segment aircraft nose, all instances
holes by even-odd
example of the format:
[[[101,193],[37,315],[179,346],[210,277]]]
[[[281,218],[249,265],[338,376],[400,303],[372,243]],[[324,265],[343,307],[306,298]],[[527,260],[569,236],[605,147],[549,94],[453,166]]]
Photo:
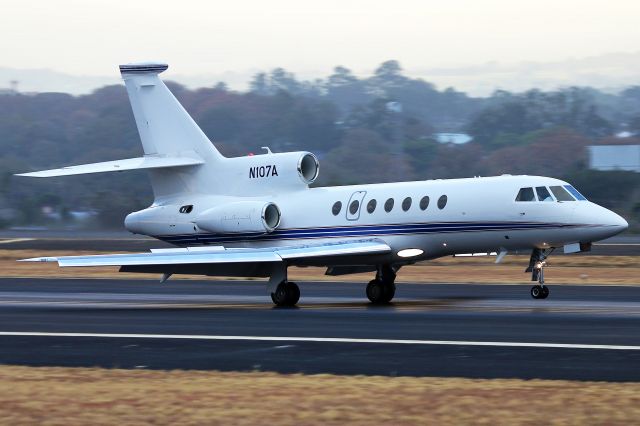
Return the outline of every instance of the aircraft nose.
[[[612,211],[608,210],[607,211],[603,218],[603,225],[607,226],[612,232],[612,236],[618,234],[624,231],[628,228],[628,222],[624,218]]]
[[[628,227],[628,223],[624,218],[619,215],[615,213],[610,211],[609,225],[616,228],[621,232],[627,229]]]

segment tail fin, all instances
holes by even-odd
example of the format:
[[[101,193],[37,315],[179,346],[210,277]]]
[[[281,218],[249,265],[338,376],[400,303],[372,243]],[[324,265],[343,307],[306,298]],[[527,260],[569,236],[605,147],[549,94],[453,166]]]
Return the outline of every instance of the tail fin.
[[[157,202],[166,197],[195,193],[220,193],[225,184],[220,178],[225,157],[221,155],[157,75],[169,67],[165,64],[144,63],[121,65],[120,70],[125,83],[144,151],[144,157],[67,167],[42,171],[18,174],[19,176],[36,177],[48,177],[144,169],[149,170],[152,185]]]
[[[204,164],[196,167],[173,169],[151,170],[151,181],[156,197],[163,197],[179,193],[210,192],[216,185],[214,177],[216,166],[225,159],[198,126],[158,76],[169,67],[165,64],[149,63],[120,65],[120,71],[126,87],[145,155],[177,157],[189,157],[191,153],[204,160]]]

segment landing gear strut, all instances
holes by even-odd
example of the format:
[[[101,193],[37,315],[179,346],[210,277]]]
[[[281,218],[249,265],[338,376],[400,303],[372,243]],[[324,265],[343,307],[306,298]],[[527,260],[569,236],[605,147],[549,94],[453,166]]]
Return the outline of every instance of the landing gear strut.
[[[538,281],[538,285],[533,286],[530,291],[531,295],[534,299],[546,299],[549,294],[549,288],[544,285],[544,268],[546,265],[546,258],[553,252],[554,248],[544,249],[535,248],[532,252],[530,259],[529,265],[525,272],[531,272],[532,276],[530,281]]]
[[[398,268],[395,268],[389,265],[381,265],[378,269],[375,279],[369,282],[366,289],[366,294],[371,303],[376,305],[387,304],[392,300],[395,294],[396,287],[394,282]]]

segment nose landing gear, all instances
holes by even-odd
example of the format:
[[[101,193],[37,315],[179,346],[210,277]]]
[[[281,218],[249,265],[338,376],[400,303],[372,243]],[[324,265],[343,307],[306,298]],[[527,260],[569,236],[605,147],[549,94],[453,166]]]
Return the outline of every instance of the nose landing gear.
[[[532,272],[531,281],[538,281],[538,285],[533,286],[530,291],[531,295],[534,299],[546,299],[549,294],[549,288],[544,285],[544,268],[546,265],[546,258],[553,252],[554,248],[544,249],[535,248],[532,252],[529,265],[525,272]]]
[[[536,285],[531,288],[531,296],[535,299],[545,299],[548,297],[549,293],[549,288],[546,286],[540,285]]]

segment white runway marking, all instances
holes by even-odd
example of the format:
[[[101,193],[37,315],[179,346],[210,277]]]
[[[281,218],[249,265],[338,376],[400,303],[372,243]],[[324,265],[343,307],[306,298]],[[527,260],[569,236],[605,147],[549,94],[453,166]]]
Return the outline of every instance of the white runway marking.
[[[16,238],[14,239],[0,240],[0,244],[7,244],[19,242],[30,241],[34,240],[34,238]]]
[[[630,350],[635,351],[640,350],[640,346],[616,345],[582,344],[519,342],[471,341],[385,339],[350,338],[314,337],[259,336],[236,336],[214,335],[148,334],[122,334],[100,333],[74,333],[52,332],[0,332],[0,336],[47,337],[84,337],[121,339],[125,338],[142,339],[176,339],[222,341],[255,341],[278,342],[303,342],[389,344],[416,345],[476,346],[501,347],[548,348],[579,349],[622,350]]]

